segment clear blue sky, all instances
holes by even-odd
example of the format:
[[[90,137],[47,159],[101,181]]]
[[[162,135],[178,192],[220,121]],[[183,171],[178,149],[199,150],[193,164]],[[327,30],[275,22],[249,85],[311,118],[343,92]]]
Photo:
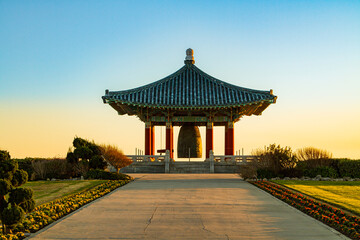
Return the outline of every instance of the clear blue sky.
[[[9,150],[14,157],[37,156],[64,156],[75,135],[117,145],[130,155],[136,147],[143,148],[143,124],[135,118],[117,115],[109,106],[102,104],[101,97],[106,89],[123,90],[140,86],[162,78],[182,67],[186,48],[194,48],[196,65],[210,75],[236,85],[257,89],[274,89],[274,94],[279,96],[278,103],[269,107],[261,117],[248,117],[236,124],[236,147],[245,149],[248,154],[252,149],[273,143],[290,146],[294,148],[313,146],[329,150],[337,157],[360,158],[360,107],[360,1],[84,1],[10,1],[0,0],[0,148]],[[214,152],[223,153],[223,130],[219,129]]]

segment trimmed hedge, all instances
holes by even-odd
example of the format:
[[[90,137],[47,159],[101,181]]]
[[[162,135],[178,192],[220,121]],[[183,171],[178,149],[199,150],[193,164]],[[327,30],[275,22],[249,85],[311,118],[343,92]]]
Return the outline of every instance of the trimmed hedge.
[[[360,178],[360,160],[353,160],[341,159],[343,160],[338,160],[338,171],[339,175],[343,177]]]
[[[296,168],[295,168],[298,172],[296,177],[300,177],[304,176],[311,177],[315,177],[320,174],[323,177],[327,177],[334,178],[341,177],[360,178],[360,160],[340,159],[314,159],[310,160],[302,161],[298,162]],[[289,174],[284,174],[285,177]],[[287,177],[292,177],[291,175]]]
[[[131,178],[131,177],[125,174],[114,172],[110,172],[99,169],[92,169],[88,171],[85,176],[86,179],[94,179],[113,180],[130,180]]]
[[[325,166],[323,167],[318,167],[311,169],[307,169],[304,171],[304,175],[313,178],[317,176],[317,175],[321,175],[322,177],[337,178],[338,176],[338,174],[336,170],[332,167]]]

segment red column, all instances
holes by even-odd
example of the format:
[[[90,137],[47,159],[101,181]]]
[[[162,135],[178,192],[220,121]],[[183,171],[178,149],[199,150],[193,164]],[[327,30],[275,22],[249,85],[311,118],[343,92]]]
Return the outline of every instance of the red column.
[[[150,122],[146,122],[145,125],[145,155],[151,155],[151,126]]]
[[[156,154],[155,151],[155,126],[151,125],[150,130],[150,155],[154,155]]]
[[[213,124],[212,122],[208,122],[207,124],[206,133],[206,158],[209,158],[209,151],[212,150],[213,150]]]
[[[169,150],[170,152],[170,158],[173,159],[173,127],[171,122],[167,122],[166,125],[166,150]]]
[[[233,122],[228,122],[225,127],[225,155],[234,155],[234,133]]]

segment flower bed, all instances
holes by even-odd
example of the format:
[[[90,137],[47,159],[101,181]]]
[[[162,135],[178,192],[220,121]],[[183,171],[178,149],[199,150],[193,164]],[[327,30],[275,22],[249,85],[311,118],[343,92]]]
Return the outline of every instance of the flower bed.
[[[292,191],[276,184],[266,181],[256,181],[254,182],[249,182],[271,194],[281,200],[298,209],[307,214],[328,225],[353,239],[360,240],[360,218],[348,214],[327,204],[321,203],[315,200],[298,193]]]
[[[18,233],[14,234],[0,235],[0,239],[20,239],[24,238],[23,232],[35,232],[41,229],[55,221],[76,210],[82,206],[90,202],[107,194],[117,188],[122,186],[126,184],[132,180],[121,180],[119,181],[110,181],[106,182],[86,191],[78,193],[55,200],[41,205],[35,208],[31,213],[27,214],[22,224],[18,225],[15,230]]]

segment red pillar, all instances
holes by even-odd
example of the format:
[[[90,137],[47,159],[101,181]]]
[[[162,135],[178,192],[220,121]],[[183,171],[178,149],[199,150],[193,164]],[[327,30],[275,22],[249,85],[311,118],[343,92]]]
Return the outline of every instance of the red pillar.
[[[156,154],[155,151],[155,126],[151,125],[150,130],[150,155],[154,155]]]
[[[233,122],[228,122],[225,127],[225,155],[234,155],[234,133]]]
[[[145,125],[145,155],[151,155],[151,126],[150,122],[146,122]]]
[[[166,122],[166,150],[169,150],[170,152],[170,158],[173,159],[173,128],[172,123],[168,122],[167,124]]]
[[[213,150],[213,124],[212,122],[208,122],[207,124],[206,133],[206,158],[209,158],[209,151],[212,150]]]

